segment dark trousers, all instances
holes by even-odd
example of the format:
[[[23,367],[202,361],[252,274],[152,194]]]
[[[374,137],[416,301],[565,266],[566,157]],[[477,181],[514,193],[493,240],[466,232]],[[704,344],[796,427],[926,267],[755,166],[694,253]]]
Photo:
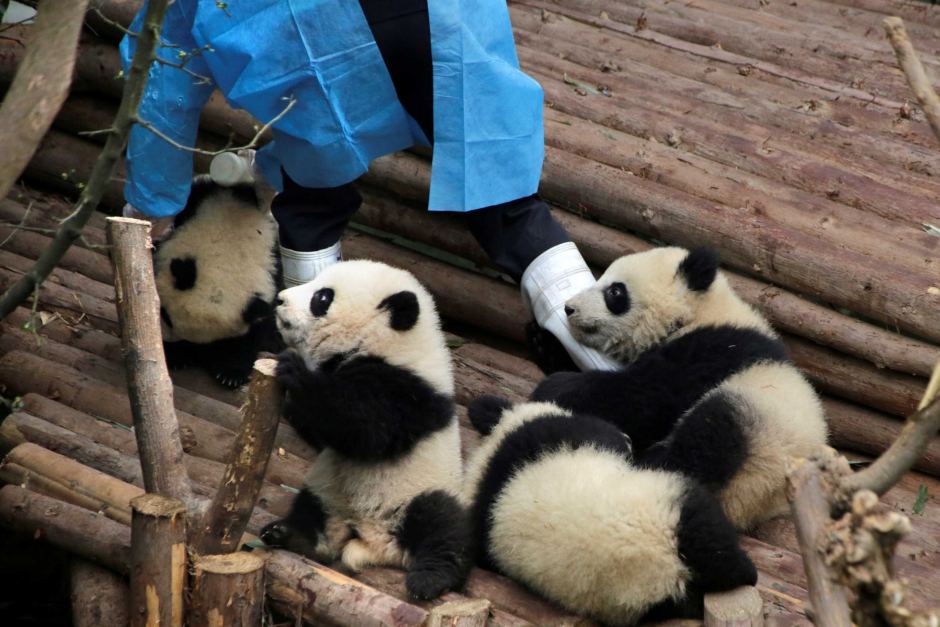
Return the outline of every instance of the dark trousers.
[[[433,79],[431,57],[431,39],[426,0],[359,0],[403,107],[415,120],[433,143]],[[462,214],[471,232],[495,265],[518,281],[529,264],[544,251],[571,239],[563,228],[555,221],[544,201],[536,194],[531,196]],[[272,202],[272,212],[279,225],[281,245],[292,250],[311,251],[330,247],[339,240],[347,224],[363,200],[351,183],[332,188],[304,188],[284,174],[284,190]]]

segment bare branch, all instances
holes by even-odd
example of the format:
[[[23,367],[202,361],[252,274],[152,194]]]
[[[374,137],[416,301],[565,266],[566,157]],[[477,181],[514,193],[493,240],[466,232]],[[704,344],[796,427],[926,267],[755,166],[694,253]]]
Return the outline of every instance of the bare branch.
[[[144,24],[125,84],[121,103],[114,121],[114,132],[110,134],[104,148],[96,162],[89,179],[71,215],[63,221],[52,242],[28,272],[8,289],[0,298],[0,319],[4,318],[19,306],[48,276],[74,241],[80,237],[83,228],[100,201],[109,183],[116,163],[120,157],[135,118],[158,42],[161,25],[169,0],[152,0],[148,3]],[[74,3],[50,1],[52,6],[70,6]],[[14,118],[17,124],[21,124],[20,118]]]
[[[883,24],[890,42],[894,49],[899,64],[936,137],[940,140],[940,101],[909,39],[902,19],[898,17],[888,17],[883,20]]]
[[[867,489],[881,495],[888,491],[921,457],[932,439],[940,427],[940,399],[937,394],[940,383],[940,363],[935,368],[919,410],[908,418],[901,432],[891,446],[868,467],[850,476],[846,477],[840,482],[838,494],[834,495],[842,509],[848,508],[855,491]]]
[[[268,122],[258,129],[255,134],[248,143],[242,146],[234,147],[228,147],[214,151],[209,151],[193,147],[183,145],[171,138],[148,122],[137,118],[136,122],[174,147],[180,150],[197,154],[213,157],[224,153],[235,152],[242,150],[257,148],[262,138],[268,130],[288,113],[295,105],[297,100],[292,96],[287,99],[287,104],[284,109]]]

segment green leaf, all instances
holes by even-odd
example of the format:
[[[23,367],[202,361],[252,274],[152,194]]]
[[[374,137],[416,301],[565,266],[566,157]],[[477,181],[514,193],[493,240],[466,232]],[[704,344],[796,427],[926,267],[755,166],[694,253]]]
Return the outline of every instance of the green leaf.
[[[912,510],[913,514],[922,515],[926,505],[928,497],[928,490],[926,485],[922,484],[919,487],[917,496]]]
[[[246,550],[252,550],[258,548],[268,548],[266,544],[262,540],[258,539],[256,539],[243,543],[242,548]]]
[[[301,491],[300,490],[296,488],[282,483],[280,487],[284,490],[291,493],[298,493]]]
[[[468,343],[468,341],[462,338],[456,337],[449,337],[446,342],[448,348],[453,349],[458,349]]]

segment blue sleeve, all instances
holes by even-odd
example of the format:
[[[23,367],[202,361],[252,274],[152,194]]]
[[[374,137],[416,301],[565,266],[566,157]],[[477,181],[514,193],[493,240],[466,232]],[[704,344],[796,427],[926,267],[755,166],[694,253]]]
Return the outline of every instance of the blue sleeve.
[[[194,147],[201,111],[214,89],[208,68],[191,34],[196,0],[176,0],[167,10],[161,33],[161,45],[157,52],[159,58],[176,65],[184,64],[185,69],[154,61],[139,109],[138,116],[181,145]],[[191,152],[180,150],[140,125],[135,125],[130,134],[126,157],[127,173],[125,200],[150,217],[163,217],[177,214],[184,207],[189,195],[193,170],[193,156]],[[136,45],[136,37],[128,35],[122,40],[120,47],[124,72],[128,70]],[[142,26],[146,3],[129,28],[137,33]]]

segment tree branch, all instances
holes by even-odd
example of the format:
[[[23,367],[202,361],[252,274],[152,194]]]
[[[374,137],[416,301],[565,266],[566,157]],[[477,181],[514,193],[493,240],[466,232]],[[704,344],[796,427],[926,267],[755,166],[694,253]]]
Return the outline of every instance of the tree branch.
[[[888,38],[895,52],[899,64],[920,106],[924,112],[928,122],[936,137],[940,140],[940,101],[909,39],[902,19],[898,17],[886,17],[883,22]]]
[[[62,2],[58,0],[44,0],[40,4],[32,36],[21,63],[0,108],[0,142],[5,147],[0,153],[0,198],[6,197],[16,179],[20,176],[68,95],[78,51],[78,40],[88,0],[76,0],[72,2]]]
[[[28,272],[0,297],[0,319],[4,318],[19,306],[49,275],[71,245],[81,234],[82,230],[103,196],[113,172],[115,165],[120,157],[136,115],[159,40],[159,33],[169,0],[151,0],[147,6],[147,12],[124,88],[122,100],[113,124],[114,130],[109,136],[104,148],[96,161],[90,177],[71,215],[63,221],[52,242]],[[52,5],[72,5],[67,2],[51,2]]]

